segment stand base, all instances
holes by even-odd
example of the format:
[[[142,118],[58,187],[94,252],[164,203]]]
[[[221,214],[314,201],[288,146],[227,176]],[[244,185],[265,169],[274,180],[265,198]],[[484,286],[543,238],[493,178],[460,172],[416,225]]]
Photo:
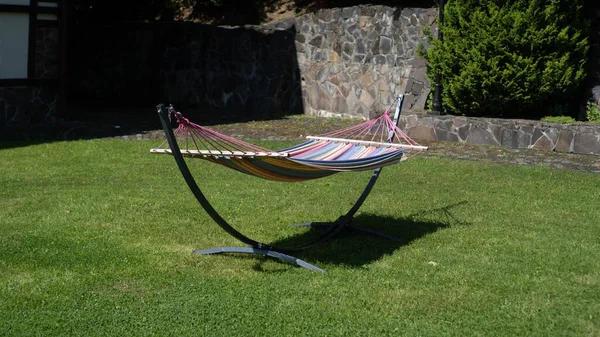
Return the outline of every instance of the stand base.
[[[307,269],[316,271],[324,273],[328,273],[326,271],[304,261],[289,255],[284,254],[276,251],[256,248],[254,247],[216,247],[218,248],[213,248],[201,250],[194,250],[192,254],[207,255],[223,253],[239,253],[256,254],[260,255],[267,256],[288,262]]]

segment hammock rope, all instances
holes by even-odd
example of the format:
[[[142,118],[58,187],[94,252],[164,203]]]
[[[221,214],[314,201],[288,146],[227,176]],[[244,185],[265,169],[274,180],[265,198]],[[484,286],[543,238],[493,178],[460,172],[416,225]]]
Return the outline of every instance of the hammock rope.
[[[282,181],[300,181],[328,176],[337,172],[367,170],[394,164],[418,154],[428,148],[420,145],[403,132],[390,117],[390,109],[386,110],[380,117],[344,129],[332,131],[321,136],[307,136],[307,141],[295,146],[277,151],[264,148],[220,133],[192,122],[181,114],[171,109],[171,113],[177,120],[178,126],[174,133],[182,154],[187,157],[200,158],[222,165],[240,172],[271,180]],[[171,154],[167,141],[150,152]]]

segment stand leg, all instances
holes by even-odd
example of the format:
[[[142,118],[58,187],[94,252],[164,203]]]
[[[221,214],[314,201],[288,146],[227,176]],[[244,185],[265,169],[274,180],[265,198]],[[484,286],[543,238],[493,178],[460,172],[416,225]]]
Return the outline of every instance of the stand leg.
[[[323,228],[323,227],[327,228],[333,225],[334,225],[334,223],[328,222],[304,222],[306,223],[293,224],[290,226],[297,227],[318,227]]]
[[[276,251],[256,248],[254,247],[218,247],[216,248],[207,249],[201,250],[196,250],[192,252],[195,254],[199,254],[206,255],[224,253],[240,253],[255,254],[272,257],[278,259],[291,263],[310,270],[318,271],[323,273],[327,273],[326,271],[304,261],[289,255],[284,254]]]
[[[347,224],[343,227],[357,232],[387,239],[401,242],[402,240],[400,238],[388,235],[388,234],[367,228],[361,227],[356,226]],[[305,222],[307,223],[294,224],[291,226],[298,227],[307,227],[324,228],[328,228],[334,224],[330,222]]]
[[[370,229],[367,228],[354,226],[351,225],[346,227],[348,228],[357,232],[358,232],[378,237],[380,237],[395,241],[399,241],[399,242],[403,241],[400,238],[388,235],[382,232],[377,231]]]

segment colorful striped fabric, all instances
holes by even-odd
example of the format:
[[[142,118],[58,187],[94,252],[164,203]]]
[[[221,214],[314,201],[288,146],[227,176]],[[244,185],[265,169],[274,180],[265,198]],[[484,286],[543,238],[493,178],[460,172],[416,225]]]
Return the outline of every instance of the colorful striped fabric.
[[[221,154],[215,151],[210,154],[205,154],[187,151],[181,151],[184,156],[204,159],[243,173],[270,180],[291,182],[322,178],[338,172],[368,170],[397,163],[402,160],[404,153],[403,149],[337,143],[322,141],[309,141],[294,147],[277,151],[272,151],[280,155],[274,157],[272,153],[246,153],[237,155],[233,154]],[[153,153],[170,153],[170,150],[153,149]]]
[[[347,132],[351,131],[362,135],[358,140],[320,137],[307,137],[315,138],[298,145],[277,151],[268,150],[219,133],[190,122],[179,114],[178,117],[180,124],[175,133],[178,138],[182,154],[187,157],[201,158],[243,173],[269,180],[291,182],[302,181],[324,177],[340,172],[369,170],[397,163],[406,158],[408,153],[414,150],[421,151],[425,149],[402,133],[397,128],[390,130],[390,121],[387,112],[376,120],[366,122],[356,127],[331,133],[328,135],[349,137]],[[395,133],[397,139],[402,139],[406,142],[393,144],[381,142],[382,137],[376,138],[372,131],[375,127],[379,129],[378,121],[386,127],[378,131],[384,135]],[[150,152],[170,154],[171,150],[167,148],[156,148]],[[196,149],[190,150],[190,145]]]

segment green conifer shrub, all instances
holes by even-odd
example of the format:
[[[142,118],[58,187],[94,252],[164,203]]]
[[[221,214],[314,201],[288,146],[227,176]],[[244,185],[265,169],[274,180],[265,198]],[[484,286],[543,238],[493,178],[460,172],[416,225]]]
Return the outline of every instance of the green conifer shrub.
[[[438,72],[442,77],[444,107],[449,111],[470,116],[517,118],[538,118],[547,114],[556,105],[563,104],[577,92],[586,74],[586,65],[589,47],[588,38],[589,24],[583,16],[582,0],[449,0],[444,10],[443,42],[431,37],[431,46],[424,54],[429,63],[428,76],[433,80]]]

